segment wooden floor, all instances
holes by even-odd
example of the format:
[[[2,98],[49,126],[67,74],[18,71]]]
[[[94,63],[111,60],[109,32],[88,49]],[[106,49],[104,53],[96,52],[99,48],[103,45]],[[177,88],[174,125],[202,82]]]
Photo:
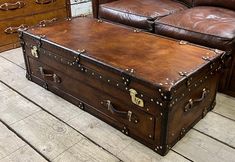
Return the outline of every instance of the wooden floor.
[[[208,113],[208,115],[202,120],[180,141],[179,141],[165,157],[161,156],[134,140],[126,136],[103,122],[37,85],[29,81],[25,77],[25,69],[21,49],[14,49],[0,54],[0,162],[16,161],[25,162],[40,162],[49,161],[64,162],[93,161],[110,162],[115,161],[152,162],[150,161],[175,162],[193,161],[204,162],[235,162],[235,99],[222,94],[218,94],[217,99],[217,105],[213,111]]]

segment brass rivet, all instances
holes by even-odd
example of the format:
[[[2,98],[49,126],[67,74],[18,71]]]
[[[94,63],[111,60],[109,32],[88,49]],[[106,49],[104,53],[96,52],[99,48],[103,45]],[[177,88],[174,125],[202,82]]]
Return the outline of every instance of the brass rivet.
[[[153,118],[151,117],[148,119],[153,120]]]
[[[97,22],[102,23],[103,21],[104,20],[98,19]]]
[[[139,33],[140,31],[140,29],[134,29],[135,34],[136,33]]]
[[[150,133],[149,138],[152,138],[152,135]]]

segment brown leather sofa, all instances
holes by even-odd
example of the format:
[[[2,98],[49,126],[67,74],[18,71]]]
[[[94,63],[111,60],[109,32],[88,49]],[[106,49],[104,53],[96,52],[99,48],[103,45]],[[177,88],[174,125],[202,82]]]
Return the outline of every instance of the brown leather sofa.
[[[93,0],[93,14],[95,18],[100,18],[117,23],[119,23],[141,29],[158,34],[182,40],[184,40],[201,45],[218,49],[225,50],[232,54],[233,57],[229,66],[221,79],[219,87],[220,91],[231,95],[235,96],[235,0],[159,0]]]

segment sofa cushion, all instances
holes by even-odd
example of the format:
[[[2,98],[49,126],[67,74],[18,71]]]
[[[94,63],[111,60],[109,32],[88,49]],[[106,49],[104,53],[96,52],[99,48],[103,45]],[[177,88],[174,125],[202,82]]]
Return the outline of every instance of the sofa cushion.
[[[221,7],[229,9],[235,10],[235,0],[194,0],[194,6],[212,6]]]
[[[217,48],[225,50],[234,46],[235,38],[235,13],[234,11],[222,8],[200,6],[202,7],[197,7],[182,11],[155,21],[155,33],[159,34],[164,35],[178,39],[187,40],[187,41],[214,48]]]
[[[174,1],[168,0],[120,0],[100,5],[99,12],[99,17],[104,19],[123,24],[151,31],[153,28],[153,22],[154,20],[176,12],[187,8],[186,6],[180,3]]]

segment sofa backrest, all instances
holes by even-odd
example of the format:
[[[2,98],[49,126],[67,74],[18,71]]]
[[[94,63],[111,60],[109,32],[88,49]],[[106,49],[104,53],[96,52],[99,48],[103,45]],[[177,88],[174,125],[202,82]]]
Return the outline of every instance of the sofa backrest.
[[[194,6],[212,6],[221,7],[229,9],[235,10],[235,0],[194,0]]]

